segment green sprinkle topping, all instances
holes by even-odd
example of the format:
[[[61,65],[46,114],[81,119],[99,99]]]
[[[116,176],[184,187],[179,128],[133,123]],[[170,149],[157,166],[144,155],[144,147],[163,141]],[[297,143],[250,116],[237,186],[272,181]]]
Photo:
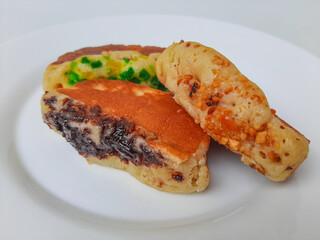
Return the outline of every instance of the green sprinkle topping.
[[[151,77],[149,73],[144,69],[142,69],[139,74],[139,76],[142,80],[146,81]]]
[[[162,83],[158,80],[157,76],[154,76],[151,81],[150,80],[152,86],[162,91],[167,91],[167,88],[162,85]]]
[[[102,63],[99,59],[98,61],[92,62],[91,61],[91,66],[93,69],[98,68],[100,68],[102,65]]]
[[[156,72],[155,71],[154,67],[155,66],[151,65],[149,67],[152,73]]]
[[[157,77],[158,76],[154,76],[151,81],[151,84],[155,86],[155,87],[159,87],[158,86],[160,83]]]
[[[77,62],[71,62],[71,69],[73,69],[77,66]]]
[[[141,82],[142,81],[135,77],[130,80],[130,81],[134,83],[140,84]]]
[[[135,71],[134,70],[131,66],[128,70],[123,72],[119,74],[120,79],[122,80],[129,81],[133,76]]]
[[[163,83],[159,82],[158,89],[165,92],[167,91],[167,88],[163,85],[161,84]]]
[[[76,83],[89,79],[94,79],[102,73],[102,77],[109,79],[129,81],[137,84],[141,84],[149,86],[149,87],[163,91],[167,91],[167,89],[158,79],[156,75],[155,66],[151,64],[144,65],[145,69],[139,65],[135,65],[137,60],[138,61],[141,59],[148,59],[148,56],[140,55],[139,57],[135,57],[132,59],[126,58],[118,59],[114,59],[109,56],[100,56],[100,58],[91,59],[90,60],[91,56],[83,56],[74,61],[70,62],[70,66],[69,71],[63,72],[65,76],[68,80],[68,85],[72,86]],[[136,73],[135,70],[136,67],[140,69]],[[91,70],[86,67],[86,66],[90,66]],[[121,72],[119,75],[119,71]]]
[[[68,82],[69,85],[73,86],[75,83],[80,82],[85,80],[87,79],[81,79],[78,74],[71,70],[69,73]]]
[[[85,64],[89,64],[90,62],[88,58],[86,57],[82,57],[81,62],[81,63]]]

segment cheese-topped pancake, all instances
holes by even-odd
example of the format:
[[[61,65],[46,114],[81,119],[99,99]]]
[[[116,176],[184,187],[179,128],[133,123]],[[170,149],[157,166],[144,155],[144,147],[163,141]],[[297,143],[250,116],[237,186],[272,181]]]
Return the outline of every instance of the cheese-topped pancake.
[[[271,109],[264,93],[258,86],[242,74],[230,60],[215,50],[195,42],[182,42],[169,46],[159,57],[156,63],[156,68],[159,79],[174,95],[176,102],[182,106],[208,134],[216,140],[241,156],[242,161],[274,181],[281,181],[292,175],[293,173],[306,158],[309,150],[309,142],[303,135],[275,115],[275,111]]]

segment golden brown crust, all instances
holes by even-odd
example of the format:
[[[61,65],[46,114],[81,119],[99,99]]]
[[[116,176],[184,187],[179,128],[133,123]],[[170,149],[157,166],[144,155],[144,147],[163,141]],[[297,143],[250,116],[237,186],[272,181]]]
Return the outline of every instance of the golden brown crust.
[[[275,116],[275,111],[271,109],[263,92],[259,87],[248,79],[224,56],[213,49],[194,42],[180,42],[169,47],[161,54],[156,63],[156,69],[159,80],[171,91],[175,94],[174,98],[195,120],[211,136],[217,141],[243,157],[241,160],[272,180],[279,181],[285,180],[306,158],[308,154],[308,140],[296,130],[282,120]]]
[[[133,121],[137,125],[142,127],[152,133],[161,138],[161,142],[155,142],[151,144],[155,147],[161,147],[165,148],[172,154],[177,157],[177,163],[183,162],[195,152],[201,143],[209,144],[210,139],[186,112],[178,105],[175,102],[170,94],[158,90],[132,83],[118,80],[92,80],[75,84],[73,88],[65,89],[57,89],[58,92],[84,103],[89,106],[93,106],[98,103],[104,113],[111,113],[118,116],[125,116]]]
[[[145,47],[138,45],[117,45],[109,44],[111,45],[107,45],[96,47],[90,47],[82,48],[72,52],[69,52],[59,57],[57,61],[52,63],[53,64],[60,64],[68,61],[72,61],[78,58],[78,57],[90,55],[97,55],[107,51],[135,51],[148,56],[152,53],[159,53],[163,52],[164,48],[157,47],[153,46],[143,46]]]

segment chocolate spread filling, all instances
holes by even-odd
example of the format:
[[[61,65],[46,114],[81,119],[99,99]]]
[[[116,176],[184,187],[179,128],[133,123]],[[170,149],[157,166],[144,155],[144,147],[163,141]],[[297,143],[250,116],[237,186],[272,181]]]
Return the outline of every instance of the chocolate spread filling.
[[[172,175],[171,175],[173,179],[179,182],[183,181],[184,179],[182,173],[178,172],[174,172],[176,173],[172,173]]]
[[[86,157],[90,156],[94,156],[101,159],[111,156],[117,156],[123,161],[127,163],[130,161],[137,166],[143,165],[147,166],[152,165],[158,165],[163,166],[167,165],[163,161],[163,157],[159,154],[153,151],[146,143],[146,137],[134,131],[134,123],[129,122],[125,119],[116,119],[108,115],[101,113],[101,109],[99,106],[89,107],[79,104],[74,104],[72,100],[63,100],[64,105],[60,110],[56,110],[52,103],[56,102],[55,97],[49,97],[45,102],[52,110],[45,114],[45,120],[50,128],[54,128],[62,134],[80,154]],[[90,137],[90,135],[93,131],[86,126],[81,132],[78,126],[82,123],[90,123],[93,127],[97,126],[101,128],[100,137],[100,141],[97,145]]]
[[[55,104],[57,100],[56,97],[52,96],[54,97],[51,97],[47,99],[44,100],[45,104],[49,106],[51,108],[49,109],[55,110],[54,104]]]

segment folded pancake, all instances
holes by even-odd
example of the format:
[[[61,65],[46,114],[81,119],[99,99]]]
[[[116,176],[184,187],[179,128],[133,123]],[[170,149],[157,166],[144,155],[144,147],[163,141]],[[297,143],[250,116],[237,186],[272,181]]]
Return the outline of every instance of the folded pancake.
[[[41,102],[43,118],[50,128],[61,134],[78,152],[90,162],[112,167],[126,171],[145,184],[160,190],[170,192],[185,193],[202,191],[207,187],[209,180],[209,172],[206,162],[206,154],[209,146],[210,138],[180,106],[176,104],[171,95],[165,92],[128,82],[117,80],[93,80],[79,83],[70,88],[62,88],[48,91],[44,94]]]
[[[274,181],[282,181],[292,174],[307,157],[309,149],[309,141],[299,132],[275,115],[275,111],[271,109],[263,92],[257,85],[249,80],[223,55],[213,49],[194,42],[182,42],[173,44],[161,54],[156,63],[156,70],[159,80],[174,94],[174,98],[195,120],[211,136],[217,141],[241,156],[242,161]]]
[[[58,58],[58,60],[48,66],[44,74],[43,83],[43,88],[46,91],[58,88],[67,88],[71,87],[76,83],[86,80],[99,79],[118,79],[132,82],[144,85],[164,91],[167,89],[159,82],[155,73],[154,65],[157,58],[164,49],[162,48],[150,46],[142,47],[138,45],[131,45],[127,46],[121,45],[105,45],[107,46],[95,47],[89,47],[80,49],[73,52],[69,52]]]

